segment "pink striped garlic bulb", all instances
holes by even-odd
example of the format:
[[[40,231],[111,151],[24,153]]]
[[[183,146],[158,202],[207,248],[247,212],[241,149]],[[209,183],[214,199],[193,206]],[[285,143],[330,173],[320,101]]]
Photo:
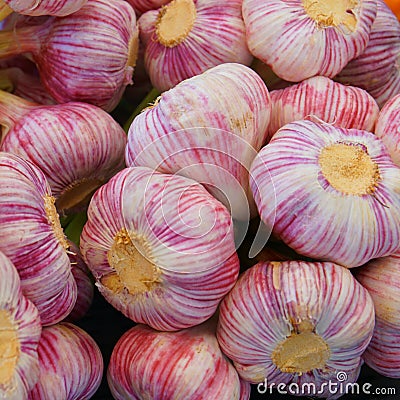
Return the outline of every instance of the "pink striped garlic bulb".
[[[286,261],[259,263],[242,274],[234,288],[224,299],[221,304],[217,332],[217,337],[222,350],[233,362],[241,378],[255,384],[268,387],[271,385],[295,383],[301,389],[303,384],[312,383],[317,392],[291,393],[321,397],[336,398],[341,396],[339,390],[336,397],[328,388],[328,381],[338,384],[344,380],[346,384],[355,382],[359,374],[362,354],[371,339],[374,326],[374,306],[370,295],[353,277],[349,270],[329,262],[322,263],[318,262]]]
[[[382,106],[394,96],[400,93],[400,22],[383,0],[376,0],[378,8],[376,17],[372,27],[368,44],[360,56],[349,62],[346,66],[334,79],[342,83],[357,86],[366,90],[373,96],[381,108]]]
[[[129,4],[133,7],[137,15],[140,15],[147,11],[157,9],[164,5],[165,5],[171,1],[172,0],[127,0]]]
[[[287,81],[299,82],[307,78],[317,75],[327,76],[331,78],[338,74],[350,60],[360,55],[367,45],[372,24],[376,15],[376,0],[340,0],[333,2],[326,0],[272,0],[260,2],[259,0],[243,0],[243,16],[246,28],[247,42],[250,50],[253,55],[271,67],[278,76]]]
[[[271,119],[268,130],[272,136],[280,127],[288,123],[307,118],[321,120],[328,123],[346,128],[354,128],[372,131],[379,112],[379,108],[373,97],[364,90],[354,86],[348,86],[335,82],[329,78],[320,76],[316,76],[307,79],[297,84],[278,90],[274,90],[270,92],[272,106]]]
[[[191,399],[248,400],[250,396],[250,384],[240,380],[235,368],[221,351],[216,338],[214,324],[209,321],[201,325],[175,332],[160,332],[144,325],[137,325],[129,330],[119,339],[111,355],[107,376],[110,389],[115,400],[123,400],[128,399],[135,400],[147,399],[152,400],[184,400]]]
[[[36,308],[22,293],[19,275],[15,267],[9,259],[0,250],[0,369],[0,398],[6,400],[22,400],[27,399],[27,395],[39,378],[39,365],[37,349],[41,333],[40,317]]]
[[[0,91],[0,121],[3,126],[3,137],[0,137],[0,150],[16,154],[34,163],[45,175],[50,185],[53,195],[56,200],[56,207],[59,212],[71,212],[86,207],[94,191],[125,166],[124,159],[124,153],[127,139],[125,133],[119,124],[105,111],[91,104],[76,102],[45,106],[27,102],[11,94]]]
[[[97,286],[107,301],[133,321],[147,324],[155,329],[172,331],[199,324],[213,315],[221,299],[233,286],[238,276],[239,264],[234,242],[232,220],[227,209],[198,183],[185,177],[158,173],[148,168],[135,167],[126,169],[117,174],[94,194],[88,209],[88,220],[84,227],[80,240],[80,248],[85,261],[95,277]]]
[[[371,259],[391,254],[399,249],[400,243],[400,168],[393,163],[382,141],[372,133],[367,131],[337,127],[324,123],[317,123],[309,121],[298,121],[287,124],[280,128],[267,145],[261,150],[251,166],[251,186],[261,219],[267,226],[273,228],[273,233],[299,254],[319,260],[331,261],[349,268],[360,266]]]
[[[63,322],[43,329],[38,348],[39,363],[40,371],[38,381],[28,396],[28,400],[37,400],[58,399],[67,400],[90,399],[95,393],[100,385],[103,373],[103,360],[101,352],[97,344],[91,336],[84,330],[70,323]]]
[[[248,183],[248,170],[258,151],[267,139],[267,129],[270,117],[271,104],[268,90],[261,78],[250,68],[240,64],[227,63],[214,67],[199,75],[184,81],[161,95],[154,105],[147,108],[135,118],[129,130],[125,157],[127,166],[146,166],[164,173],[180,174],[191,178],[205,185],[209,191],[227,206],[235,218],[245,220],[249,217],[249,213],[255,209]]]
[[[54,204],[55,200],[44,175],[34,164],[10,153],[0,152],[0,219],[0,251],[7,255],[17,268],[21,281],[21,287],[24,295],[33,302],[39,311],[42,325],[49,325],[60,321],[68,315],[74,306],[77,295],[77,287],[71,271],[71,267],[67,252],[69,247],[60,224],[59,218]]]
[[[376,122],[375,133],[384,143],[394,163],[400,167],[400,93],[386,102],[379,114]]]
[[[374,302],[376,317],[376,322],[373,335],[370,343],[363,355],[363,358],[367,365],[382,375],[398,379],[400,378],[400,252],[388,256],[372,260],[365,265],[355,270],[355,277],[371,295]]]
[[[41,79],[47,90],[57,102],[62,103],[74,101],[91,103],[108,111],[113,110],[120,100],[127,85],[132,83],[132,75],[136,61],[138,46],[138,30],[135,13],[131,6],[124,0],[88,0],[86,4],[78,11],[66,17],[58,17],[47,19],[40,25],[27,25],[0,32],[0,39],[3,44],[0,54],[2,58],[24,53],[31,53],[34,60],[38,67]]]
[[[198,75],[210,68],[223,63],[238,63],[249,65],[253,58],[247,47],[244,23],[242,17],[242,0],[231,0],[222,3],[218,0],[173,0],[166,5],[157,10],[148,11],[139,18],[140,37],[145,49],[145,66],[153,85],[160,91],[165,91],[175,86],[183,80]]]

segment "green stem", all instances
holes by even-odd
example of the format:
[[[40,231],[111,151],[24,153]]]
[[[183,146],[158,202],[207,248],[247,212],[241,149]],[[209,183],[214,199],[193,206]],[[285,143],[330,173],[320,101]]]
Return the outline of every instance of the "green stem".
[[[144,109],[150,105],[150,104],[156,100],[156,99],[160,94],[160,93],[157,89],[153,88],[152,89],[141,102],[136,108],[124,125],[124,129],[127,134],[131,124],[136,116]]]
[[[84,212],[77,213],[64,229],[64,232],[68,239],[69,239],[73,242],[78,246],[79,246],[80,237],[84,226],[87,220],[87,215],[86,211],[82,211]]]

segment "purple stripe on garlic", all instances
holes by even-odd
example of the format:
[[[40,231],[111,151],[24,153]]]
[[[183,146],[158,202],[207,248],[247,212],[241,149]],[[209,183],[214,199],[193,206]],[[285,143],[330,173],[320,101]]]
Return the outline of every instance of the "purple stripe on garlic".
[[[232,287],[237,279],[239,264],[234,242],[232,221],[228,210],[198,183],[188,178],[157,173],[148,168],[134,167],[121,171],[95,193],[88,208],[88,220],[81,235],[80,246],[83,257],[96,279],[99,290],[112,305],[135,322],[145,323],[158,330],[175,330],[195,325],[204,321],[214,313],[221,299]]]
[[[19,276],[14,264],[0,251],[0,368],[0,398],[6,400],[22,400],[27,399],[28,392],[32,389],[39,377],[39,365],[37,349],[41,333],[40,317],[35,306],[22,294]]]
[[[251,167],[251,186],[262,221],[271,228],[277,236],[298,253],[315,259],[335,262],[349,268],[359,266],[371,259],[391,254],[400,247],[400,168],[394,165],[382,141],[370,132],[356,129],[349,129],[308,121],[298,121],[284,125],[260,152]]]
[[[266,1],[252,0],[243,0],[243,16],[246,28],[248,46],[253,55],[270,66],[279,77],[288,81],[299,82],[307,78],[317,75],[332,77],[339,73],[351,59],[360,55],[367,45],[372,24],[376,15],[376,0],[270,0]]]
[[[127,0],[129,4],[133,7],[137,15],[140,15],[147,11],[157,9],[166,4],[170,2],[170,0]]]
[[[62,230],[57,212],[54,204],[55,200],[44,175],[35,165],[15,155],[0,151],[0,179],[2,183],[0,187],[0,248],[11,260],[17,268],[21,281],[21,285],[24,295],[35,304],[39,311],[42,325],[47,325],[55,323],[66,317],[72,309],[76,301],[77,291],[76,283],[71,272],[70,262],[67,254],[68,244]]]

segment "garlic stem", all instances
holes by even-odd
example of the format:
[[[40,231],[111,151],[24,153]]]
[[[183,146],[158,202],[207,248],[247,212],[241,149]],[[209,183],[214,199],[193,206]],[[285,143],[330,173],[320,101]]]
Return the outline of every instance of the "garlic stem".
[[[40,36],[41,26],[22,26],[17,29],[0,31],[0,58],[5,58],[13,56],[19,54],[35,52],[40,52]]]
[[[5,0],[0,0],[0,21],[2,21],[8,16],[13,13],[13,10],[3,1]]]

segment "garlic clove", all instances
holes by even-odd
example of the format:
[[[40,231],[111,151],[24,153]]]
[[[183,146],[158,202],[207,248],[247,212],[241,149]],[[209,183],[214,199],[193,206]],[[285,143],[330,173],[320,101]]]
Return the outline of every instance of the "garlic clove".
[[[354,128],[372,131],[379,112],[379,108],[373,97],[364,90],[354,86],[343,85],[334,81],[329,78],[320,76],[315,76],[292,86],[278,90],[274,90],[270,92],[272,105],[271,120],[268,129],[271,136],[281,127],[287,123],[307,118],[316,121],[321,120],[332,125],[347,128]]]
[[[339,73],[350,60],[360,55],[367,45],[372,24],[376,15],[376,0],[341,0],[334,2],[323,0],[272,0],[261,2],[257,0],[243,0],[243,16],[246,28],[247,42],[250,50],[253,55],[270,66],[277,75],[287,81],[299,82],[307,78],[317,75],[327,76],[331,78]]]
[[[299,254],[319,260],[331,261],[349,268],[359,266],[371,259],[394,253],[400,246],[400,168],[394,165],[382,141],[369,131],[336,127],[325,123],[316,123],[309,121],[298,121],[284,125],[258,154],[251,167],[251,186],[261,219],[278,237]]]
[[[295,383],[301,388],[303,383],[312,382],[318,390],[325,387],[325,391],[308,394],[320,397],[329,397],[327,382],[340,382],[339,371],[347,376],[346,384],[355,382],[360,371],[361,357],[371,338],[374,326],[374,307],[370,295],[353,277],[349,270],[333,263],[323,262],[284,261],[278,262],[259,263],[242,274],[235,286],[221,303],[217,333],[217,338],[222,350],[233,362],[241,378],[250,382],[271,385]]]
[[[138,323],[145,323],[158,330],[175,330],[192,326],[203,322],[214,313],[221,299],[232,287],[237,279],[239,264],[234,242],[232,221],[228,210],[198,183],[185,177],[157,173],[148,168],[134,167],[121,171],[95,193],[88,208],[88,220],[84,227],[80,240],[80,248],[85,261],[96,279],[96,285],[107,301],[129,318]]]
[[[269,122],[271,106],[269,92],[262,80],[253,70],[241,64],[227,63],[215,67],[195,77],[186,80],[161,95],[154,105],[146,109],[135,118],[129,130],[125,158],[128,166],[146,166],[164,173],[180,174],[191,178],[201,183],[230,210],[235,218],[244,220],[256,212],[248,184],[248,171],[252,162],[258,151],[267,139],[266,131]]]
[[[52,195],[44,174],[33,164],[15,155],[0,151],[0,179],[2,183],[0,187],[0,248],[10,259],[18,270],[24,295],[33,302],[39,311],[42,325],[47,325],[55,323],[66,317],[70,312],[75,304],[77,293],[76,283],[72,275],[70,263],[67,253],[68,245],[60,224]]]
[[[242,17],[242,0],[233,0],[222,3],[216,0],[173,0],[159,9],[146,12],[139,19],[140,37],[145,49],[145,66],[153,85],[160,91],[164,91],[173,87],[183,80],[197,75],[217,65],[224,63],[238,63],[250,65],[253,57],[247,48],[244,23]]]
[[[237,373],[233,366],[221,351],[215,336],[215,332],[208,323],[175,332],[158,332],[145,325],[137,325],[125,333],[119,340],[113,350],[108,368],[107,376],[110,389],[115,399],[147,399],[151,400],[162,399],[166,400],[207,399],[230,400],[249,399],[250,391],[250,384],[241,382]]]
[[[376,316],[376,322],[373,335],[370,343],[363,355],[363,358],[367,365],[382,375],[393,378],[400,379],[400,336],[399,332],[400,324],[400,254],[396,253],[389,256],[372,260],[365,265],[355,270],[355,277],[368,291],[372,297],[374,304]]]
[[[382,140],[395,164],[400,167],[400,93],[387,101],[381,110],[376,121],[375,134]]]
[[[349,62],[346,66],[334,79],[342,83],[357,86],[368,91],[375,99],[380,107],[395,95],[400,94],[400,73],[399,69],[400,49],[400,22],[383,0],[377,0],[377,14],[372,27],[368,44],[361,55]]]
[[[97,390],[100,385],[103,373],[103,360],[101,352],[97,344],[91,336],[82,329],[70,323],[63,322],[43,329],[38,348],[39,363],[40,369],[39,380],[29,394],[28,399],[33,400],[61,399],[65,400],[84,399],[90,399]]]
[[[18,273],[14,265],[1,251],[0,253],[0,376],[0,398],[6,400],[22,400],[27,399],[27,395],[38,379],[39,375],[39,366],[37,349],[41,333],[40,317],[36,308],[22,293]]]

